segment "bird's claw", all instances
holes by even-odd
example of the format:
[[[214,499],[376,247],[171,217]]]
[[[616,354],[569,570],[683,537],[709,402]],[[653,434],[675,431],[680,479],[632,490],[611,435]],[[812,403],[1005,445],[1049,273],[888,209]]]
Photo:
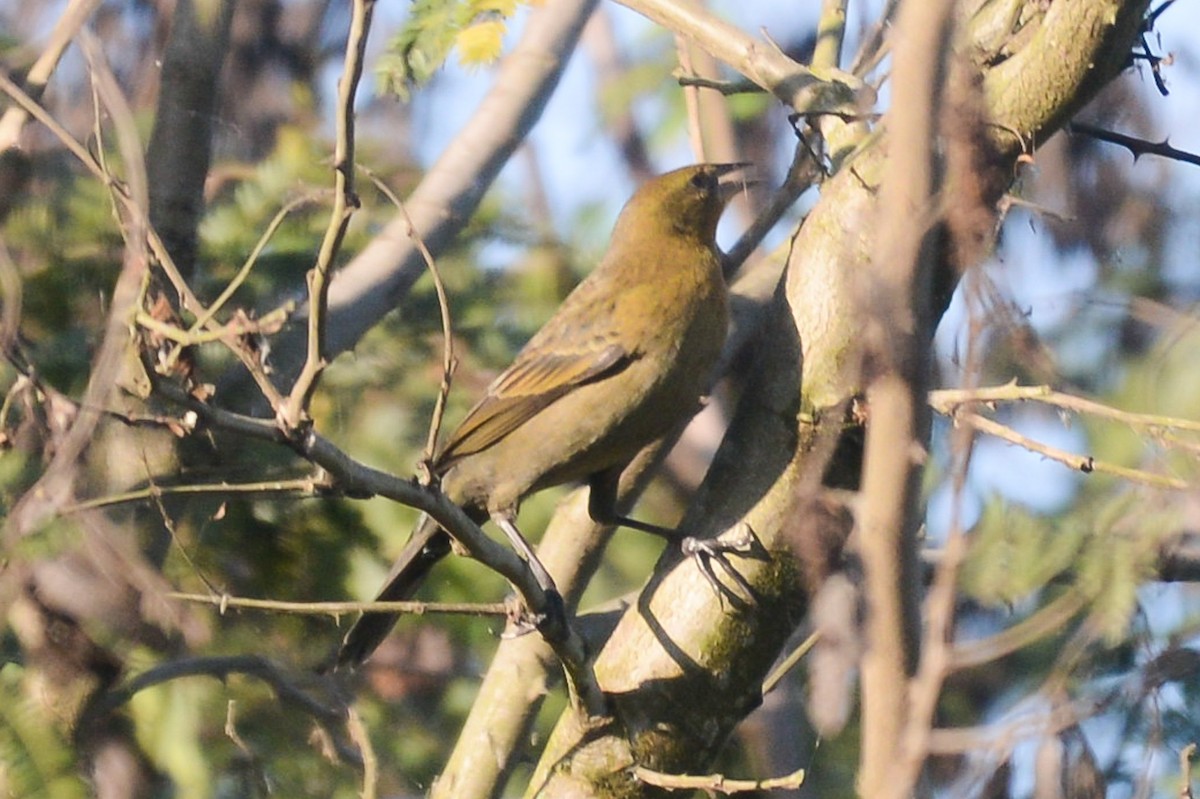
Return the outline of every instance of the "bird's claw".
[[[501,639],[515,639],[538,631],[548,640],[553,640],[566,629],[566,616],[565,603],[558,591],[553,589],[545,592],[545,606],[541,612],[533,613],[518,597],[510,597],[506,603],[508,607],[506,628],[501,635]]]
[[[690,536],[683,538],[680,543],[683,554],[693,559],[700,571],[719,597],[728,598],[733,604],[745,607],[756,605],[755,592],[748,580],[729,562],[728,554],[750,555],[754,552],[757,542],[749,525],[743,522],[726,533],[715,538],[700,539]],[[727,576],[741,590],[740,594],[722,582],[713,568],[714,562],[720,565]]]

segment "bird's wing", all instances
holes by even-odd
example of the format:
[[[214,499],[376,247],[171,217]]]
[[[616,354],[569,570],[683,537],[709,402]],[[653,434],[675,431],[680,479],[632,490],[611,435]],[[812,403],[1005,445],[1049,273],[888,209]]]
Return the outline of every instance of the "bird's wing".
[[[493,382],[480,402],[472,408],[437,457],[437,468],[443,471],[459,459],[492,446],[541,410],[576,387],[623,370],[633,357],[620,345],[611,344],[602,349],[567,352],[534,351],[527,357],[520,357]]]

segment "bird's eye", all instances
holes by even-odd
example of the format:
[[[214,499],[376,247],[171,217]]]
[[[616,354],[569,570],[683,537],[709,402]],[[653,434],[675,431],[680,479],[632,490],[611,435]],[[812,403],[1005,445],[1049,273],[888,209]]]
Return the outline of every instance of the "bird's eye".
[[[713,186],[713,176],[706,171],[697,171],[691,178],[690,182],[695,188],[703,190],[710,190]]]

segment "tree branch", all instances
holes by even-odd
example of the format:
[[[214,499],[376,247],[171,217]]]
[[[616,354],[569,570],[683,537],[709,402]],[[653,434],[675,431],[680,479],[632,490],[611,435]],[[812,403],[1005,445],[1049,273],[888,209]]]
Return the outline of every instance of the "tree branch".
[[[359,203],[355,190],[355,104],[374,7],[374,0],[353,0],[342,76],[339,81],[333,166],[334,180],[333,201],[328,224],[314,266],[307,275],[309,310],[307,321],[307,342],[305,360],[284,404],[273,408],[281,424],[289,429],[297,429],[308,420],[308,408],[328,359],[326,350],[328,297],[331,271],[352,216]]]
[[[397,306],[426,267],[410,230],[414,231],[436,259],[442,254],[469,220],[497,174],[536,123],[597,0],[558,0],[532,12],[520,42],[500,65],[494,85],[467,124],[450,143],[405,202],[411,221],[398,213],[361,252],[335,274],[329,288],[324,356],[329,359],[353,347],[370,328]],[[311,308],[303,306],[292,319],[296,323],[273,341],[274,364],[281,379],[290,379],[300,369],[304,337],[300,325],[306,325]],[[220,396],[240,397],[246,374],[234,372],[221,380]]]
[[[460,544],[469,555],[503,576],[512,584],[531,613],[539,617],[547,616],[549,599],[526,562],[511,549],[491,539],[462,510],[437,490],[404,480],[356,461],[311,428],[296,438],[270,421],[234,413],[212,406],[160,379],[154,387],[162,396],[193,411],[205,424],[244,436],[287,446],[303,458],[328,472],[337,488],[352,497],[363,498],[381,496],[427,513]],[[593,674],[585,643],[569,623],[563,630],[548,630],[544,634],[578,692],[578,699],[589,714],[601,715],[605,708],[605,701]]]
[[[740,525],[749,526],[762,549],[759,557],[729,556],[729,564],[754,588],[758,602],[752,610],[721,603],[695,564],[667,551],[634,608],[626,612],[596,661],[597,677],[618,698],[617,709],[635,708],[624,734],[600,735],[563,718],[548,742],[528,792],[546,797],[570,795],[626,779],[632,760],[664,772],[704,771],[717,747],[754,700],[746,685],[760,685],[805,603],[801,576],[819,581],[836,560],[847,531],[807,522],[824,474],[827,486],[857,487],[857,432],[845,411],[862,388],[857,369],[847,368],[861,343],[863,322],[854,310],[852,280],[870,260],[877,230],[880,174],[891,143],[887,132],[869,137],[822,188],[822,196],[784,252],[789,262],[785,279],[763,327],[759,357],[724,441],[680,528],[682,532],[706,539]],[[1088,100],[1112,77],[1138,30],[1145,3],[1137,0],[1065,0],[1052,4],[1052,13],[1033,22],[1044,29],[1027,44],[1033,50],[1021,60],[1030,77],[1046,78],[1036,102],[1023,93],[984,92],[984,113],[999,116],[999,124],[1021,131],[1021,142],[1040,141]],[[984,180],[983,203],[998,201],[1011,179],[1020,148],[997,149]],[[939,318],[959,275],[948,265],[939,270],[932,319]],[[703,721],[691,715],[696,695],[706,696]],[[841,441],[831,462],[821,456],[828,441]],[[1041,62],[1067,62],[1071,69],[1040,70]],[[1064,57],[1062,42],[1073,44]]]
[[[861,797],[907,796],[914,787],[924,756],[920,751],[901,759],[902,734],[913,715],[904,686],[917,667],[920,629],[920,591],[917,531],[921,517],[920,484],[930,426],[926,396],[934,325],[933,276],[938,267],[939,219],[935,214],[936,196],[943,190],[943,167],[935,150],[953,43],[953,3],[906,0],[900,7],[894,34],[893,106],[884,121],[890,141],[879,201],[880,225],[872,262],[863,279],[859,318],[866,324],[862,367],[869,414],[864,457],[861,506],[857,518],[866,607],[864,651],[861,664],[862,742],[858,790]]]
[[[199,0],[180,0],[175,7],[170,33],[162,58],[162,72],[154,121],[146,156],[149,184],[149,217],[182,274],[194,278],[198,242],[197,231],[204,208],[204,184],[209,172],[220,94],[218,90],[235,4],[234,0],[203,2]]]
[[[1154,155],[1194,165],[1200,165],[1200,154],[1193,153],[1175,148],[1165,139],[1161,142],[1154,142],[1118,133],[1080,122],[1072,122],[1066,127],[1070,133],[1087,135],[1097,140],[1119,145],[1130,151],[1136,161],[1141,155]]]
[[[789,58],[773,44],[754,38],[698,5],[660,0],[617,0],[622,4],[677,34],[695,42],[715,58],[727,64],[798,112],[822,112],[852,115],[856,112],[854,93],[862,88],[862,83],[856,78],[833,67],[820,66],[806,67]]]

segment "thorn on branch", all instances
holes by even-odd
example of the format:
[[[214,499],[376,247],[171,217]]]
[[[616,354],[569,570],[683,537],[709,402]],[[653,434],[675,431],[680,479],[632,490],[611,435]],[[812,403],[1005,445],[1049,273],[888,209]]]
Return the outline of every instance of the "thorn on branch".
[[[1159,16],[1174,4],[1176,0],[1165,0],[1160,6],[1149,13],[1146,18],[1146,23],[1145,30],[1148,31],[1152,30]]]
[[[1169,144],[1169,140],[1165,139],[1161,142],[1153,142],[1103,129],[1086,123],[1073,122],[1068,125],[1068,133],[1085,135],[1098,140],[1122,146],[1132,153],[1135,161],[1142,155],[1153,155],[1200,166],[1200,154],[1193,153],[1175,148]]]
[[[1169,92],[1161,71],[1161,66],[1173,64],[1173,55],[1159,56],[1152,51],[1144,31],[1140,38],[1143,51],[1130,53],[1130,61],[1145,60],[1150,64],[1155,86],[1162,96],[1168,96]]]

